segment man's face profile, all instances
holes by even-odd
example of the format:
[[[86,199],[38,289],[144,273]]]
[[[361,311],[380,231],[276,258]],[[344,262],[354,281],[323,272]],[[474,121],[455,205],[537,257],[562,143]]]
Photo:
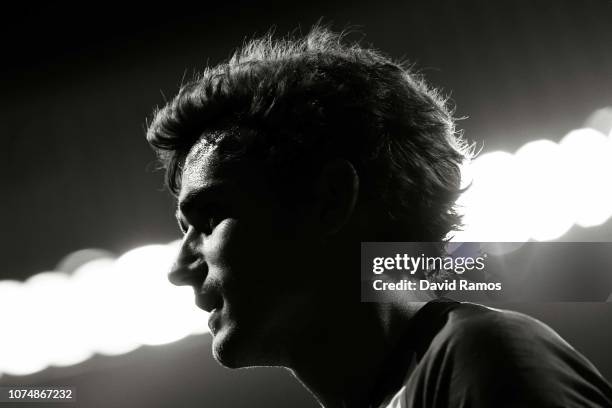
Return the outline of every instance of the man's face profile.
[[[208,312],[214,358],[227,367],[280,366],[288,368],[325,407],[402,406],[568,406],[556,403],[556,389],[591,390],[580,371],[599,379],[593,369],[577,363],[579,356],[539,322],[519,314],[437,298],[430,290],[412,291],[399,288],[378,302],[360,301],[361,242],[424,242],[437,255],[444,255],[443,244],[463,223],[457,200],[461,193],[461,166],[473,156],[474,150],[455,128],[455,119],[447,100],[411,69],[359,44],[343,45],[341,36],[317,26],[303,38],[274,41],[270,35],[252,41],[234,53],[229,61],[210,68],[182,87],[175,98],[157,111],[146,135],[165,168],[167,188],[178,198],[177,216],[184,232],[180,252],[169,278],[175,284],[193,286],[198,305]],[[447,279],[435,268],[420,281]],[[555,364],[563,347],[567,364],[561,368]],[[537,391],[531,386],[550,376],[553,380]],[[537,367],[527,350],[538,350]],[[604,400],[603,394],[593,393],[589,400]],[[608,394],[609,386],[600,384],[596,388]],[[389,279],[412,278],[400,273]]]
[[[316,256],[317,241],[307,223],[303,222],[304,215],[291,207],[281,205],[268,180],[261,165],[250,160],[231,162],[223,160],[216,147],[202,141],[193,147],[187,157],[183,168],[177,213],[184,235],[178,259],[170,275],[172,283],[193,286],[199,306],[210,312],[209,324],[213,337],[213,352],[217,360],[229,367],[280,363],[288,357],[284,348],[298,332],[308,326],[320,295],[316,279],[306,275]]]

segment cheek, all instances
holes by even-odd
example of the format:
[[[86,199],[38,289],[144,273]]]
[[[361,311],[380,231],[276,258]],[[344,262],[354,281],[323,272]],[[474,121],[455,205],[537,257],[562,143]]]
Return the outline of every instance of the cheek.
[[[280,284],[279,279],[285,280],[299,274],[298,270],[309,260],[309,249],[304,247],[306,240],[301,240],[287,231],[286,226],[274,221],[263,222],[263,217],[253,222],[235,219],[227,219],[217,226],[211,236],[207,238],[205,245],[206,262],[211,270],[225,280],[238,280],[234,284],[260,286],[268,285],[274,287]]]
[[[211,269],[220,268],[226,268],[232,264],[240,252],[240,247],[244,245],[244,240],[241,236],[239,223],[234,219],[229,218],[222,221],[214,230],[211,235],[204,239],[204,254],[206,262]]]
[[[223,275],[224,278],[240,276],[241,281],[249,278],[250,271],[261,269],[271,258],[271,249],[274,245],[271,237],[261,231],[261,227],[238,219],[229,218],[224,220],[216,227],[211,235],[205,239],[204,250],[206,262],[211,270]]]

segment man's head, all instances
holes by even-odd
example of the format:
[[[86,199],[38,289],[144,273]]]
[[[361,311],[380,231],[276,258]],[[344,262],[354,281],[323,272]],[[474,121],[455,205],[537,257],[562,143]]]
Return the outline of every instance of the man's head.
[[[205,70],[199,77],[182,87],[176,97],[157,113],[146,134],[167,169],[168,186],[178,199],[178,216],[185,234],[180,254],[170,278],[176,283],[193,285],[203,308],[215,311],[210,319],[215,355],[223,363],[232,367],[266,364],[290,364],[293,345],[309,331],[330,327],[345,311],[348,290],[343,290],[359,256],[349,256],[361,241],[442,241],[460,222],[453,205],[460,192],[460,165],[465,157],[465,147],[455,134],[452,116],[441,99],[419,77],[373,50],[343,44],[340,37],[324,29],[314,28],[304,39],[275,41],[268,37],[252,41],[236,52],[229,62]],[[358,277],[350,285],[359,284]]]

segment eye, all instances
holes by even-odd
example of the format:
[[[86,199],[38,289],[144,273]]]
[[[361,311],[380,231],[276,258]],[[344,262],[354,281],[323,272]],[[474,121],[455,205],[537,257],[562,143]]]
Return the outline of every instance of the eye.
[[[218,224],[219,224],[226,218],[227,218],[223,213],[219,212],[215,212],[213,213],[207,217],[206,222],[204,226],[206,228],[202,231],[207,235],[210,235]]]
[[[220,208],[216,207],[202,208],[200,212],[195,213],[188,217],[179,211],[176,212],[176,217],[179,228],[184,235],[187,235],[191,226],[198,233],[209,235],[213,232],[217,225],[221,223],[226,218],[228,218],[228,213],[225,208]]]

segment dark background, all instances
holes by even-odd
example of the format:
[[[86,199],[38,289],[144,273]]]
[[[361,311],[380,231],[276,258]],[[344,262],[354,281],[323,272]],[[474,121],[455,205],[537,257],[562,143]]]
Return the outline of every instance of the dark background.
[[[0,279],[21,279],[53,268],[64,255],[81,248],[98,247],[120,254],[138,245],[167,242],[177,238],[172,201],[162,189],[162,174],[155,171],[154,156],[144,140],[144,126],[154,107],[176,92],[183,76],[189,77],[206,64],[220,62],[246,39],[272,28],[281,36],[300,26],[304,32],[321,17],[336,29],[356,27],[366,35],[351,34],[394,57],[414,62],[433,84],[443,88],[457,106],[457,116],[467,116],[459,123],[469,140],[484,143],[484,152],[498,149],[513,151],[530,140],[544,138],[559,141],[569,130],[580,127],[595,109],[612,105],[612,3],[604,0],[564,1],[501,0],[421,1],[248,2],[244,1],[186,4],[176,2],[143,8],[90,3],[77,6],[19,6],[3,10],[0,27],[2,41],[0,87],[3,96],[0,100],[1,256]],[[315,406],[305,391],[285,373],[274,369],[231,371],[219,368],[210,357],[208,336],[196,336],[175,344],[140,349],[122,357],[97,357],[73,368],[47,370],[29,377],[0,377],[0,384],[76,384],[81,406],[163,407],[168,406]],[[612,378],[612,360],[607,351],[612,343],[612,309],[610,304],[523,304],[510,306],[545,320],[595,363],[607,378]],[[591,229],[574,228],[563,238],[569,240],[611,240],[612,221]]]

